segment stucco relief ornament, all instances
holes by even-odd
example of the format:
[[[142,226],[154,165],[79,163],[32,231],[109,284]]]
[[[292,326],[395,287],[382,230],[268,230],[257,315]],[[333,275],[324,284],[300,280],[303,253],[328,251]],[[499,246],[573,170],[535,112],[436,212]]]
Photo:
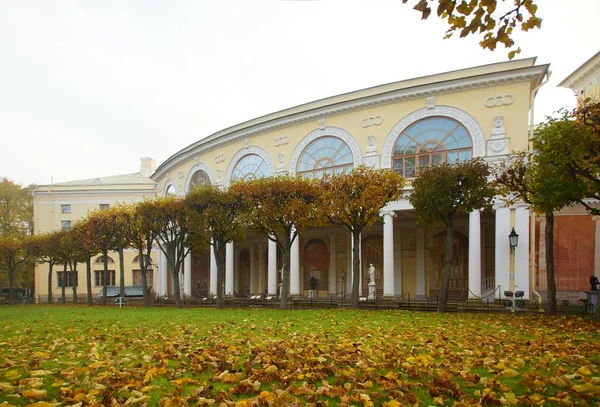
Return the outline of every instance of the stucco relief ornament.
[[[222,183],[222,174],[221,170],[217,170],[217,183]]]
[[[371,135],[368,136],[368,141],[367,146],[365,151],[367,156],[369,155],[373,155],[377,153],[376,148],[375,140],[375,136]]]
[[[278,174],[283,174],[287,173],[284,162],[284,154],[280,153],[278,155],[278,160],[276,172]]]
[[[363,165],[376,169],[380,169],[380,157],[377,153],[375,141],[375,136],[369,134],[368,139],[367,146],[365,150],[365,155],[363,158]]]
[[[509,154],[509,140],[506,135],[503,116],[496,116],[493,121],[493,126],[491,132],[491,138],[487,142],[487,154],[488,156]]]

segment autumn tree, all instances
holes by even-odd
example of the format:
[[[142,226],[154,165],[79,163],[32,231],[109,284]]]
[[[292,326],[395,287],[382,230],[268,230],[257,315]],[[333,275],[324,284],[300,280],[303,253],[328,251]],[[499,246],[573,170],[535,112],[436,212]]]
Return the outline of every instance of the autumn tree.
[[[187,215],[187,209],[182,198],[174,196],[168,196],[154,200],[152,205],[148,208],[147,226],[153,229],[156,234],[156,239],[159,244],[159,248],[165,256],[170,270],[173,277],[175,302],[177,308],[182,308],[181,294],[180,275],[184,260],[194,244],[194,237],[188,228]]]
[[[48,265],[47,303],[53,303],[53,267],[59,262],[61,254],[60,251],[60,242],[62,235],[66,233],[65,229],[56,231],[38,235],[34,235],[36,248],[38,261],[49,264]]]
[[[466,0],[462,1],[454,0],[439,0],[435,2],[431,0],[417,0],[412,8],[421,13],[422,19],[427,19],[432,12],[432,6],[437,3],[436,13],[438,18],[446,21],[449,27],[444,38],[449,38],[457,31],[461,38],[471,35],[479,35],[483,37],[479,43],[482,48],[493,51],[498,44],[503,44],[509,51],[508,56],[510,60],[521,51],[519,47],[515,48],[514,34],[516,30],[526,31],[541,27],[542,19],[536,16],[537,6],[533,0]],[[404,4],[410,0],[402,0]]]
[[[5,237],[0,237],[0,270],[4,270],[8,273],[9,287],[9,304],[13,304],[14,300],[14,295],[15,283],[18,272],[23,268],[27,261],[32,255],[33,251],[30,242],[31,238],[29,237],[18,238],[11,236],[7,236]]]
[[[28,190],[14,183],[6,178],[0,178],[0,237],[6,237],[10,236],[19,238],[31,234],[33,223],[33,213],[32,198]]]
[[[102,305],[106,305],[107,301],[108,287],[108,252],[116,246],[115,237],[119,235],[119,225],[111,215],[110,211],[102,210],[96,210],[90,214],[86,220],[85,225],[86,232],[85,234],[86,238],[94,242],[98,250],[103,255],[103,265],[102,282],[103,286],[102,295]]]
[[[114,231],[112,237],[112,250],[118,253],[119,259],[119,295],[124,298],[125,295],[125,283],[124,250],[131,246],[131,240],[133,236],[133,222],[132,213],[126,205],[118,205],[104,210],[106,214],[113,226]]]
[[[223,190],[213,185],[203,185],[195,188],[186,196],[185,201],[191,210],[189,218],[190,228],[196,228],[198,235],[204,240],[205,244],[212,248],[217,263],[216,294],[216,308],[223,308],[226,256],[226,244],[243,239],[245,230],[240,218],[241,204],[232,190]]]
[[[489,206],[496,192],[496,188],[489,181],[490,169],[486,163],[479,159],[475,159],[452,165],[446,163],[439,166],[428,167],[422,170],[412,183],[413,191],[408,200],[413,206],[418,223],[425,225],[432,225],[443,223],[446,229],[445,252],[441,291],[439,296],[437,312],[444,313],[447,306],[453,250],[454,222],[456,214],[460,212],[469,212]]]
[[[275,176],[236,183],[231,186],[233,193],[239,200],[242,206],[241,217],[246,224],[276,243],[281,251],[283,258],[283,268],[280,295],[280,308],[287,309],[290,292],[290,257],[291,247],[300,232],[311,226],[318,226],[324,224],[324,214],[320,205],[322,190],[316,181],[298,176]]]
[[[584,192],[582,185],[572,181],[570,175],[565,171],[557,167],[543,146],[544,141],[536,137],[534,144],[535,148],[543,147],[534,154],[523,152],[514,155],[500,165],[496,179],[499,189],[499,193],[504,196],[507,202],[521,201],[530,205],[535,212],[545,216],[546,222],[544,237],[546,250],[547,298],[547,313],[553,315],[557,314],[556,287],[554,253],[554,212],[575,201],[574,197],[579,196]],[[547,127],[543,125],[544,131],[537,136],[556,130],[550,130],[554,126]]]
[[[149,262],[152,250],[157,238],[157,232],[153,226],[153,217],[155,202],[148,200],[144,200],[129,207],[132,219],[132,235],[131,240],[132,246],[136,248],[138,252],[139,261],[143,294],[144,307],[150,307],[150,302],[148,288],[148,279],[147,275],[148,269],[152,272],[151,264]]]
[[[323,195],[322,204],[331,223],[343,226],[351,232],[353,245],[352,252],[352,286],[350,308],[358,308],[359,302],[360,268],[360,237],[362,232],[381,219],[380,212],[383,207],[390,202],[399,199],[402,194],[404,183],[404,178],[391,169],[384,169],[378,170],[361,166],[349,173],[331,174],[327,175],[321,180]]]

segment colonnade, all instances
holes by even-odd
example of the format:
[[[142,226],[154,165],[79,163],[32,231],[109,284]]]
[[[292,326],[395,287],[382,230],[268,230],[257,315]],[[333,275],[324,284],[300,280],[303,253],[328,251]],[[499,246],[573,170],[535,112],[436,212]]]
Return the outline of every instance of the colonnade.
[[[495,237],[492,243],[494,250],[494,287],[500,286],[500,290],[524,291],[526,300],[529,298],[530,283],[529,264],[529,222],[530,216],[528,208],[524,206],[509,207],[500,205],[495,208]],[[403,295],[402,278],[402,228],[394,228],[394,220],[397,211],[392,207],[382,211],[383,225],[383,295],[388,298]],[[481,211],[476,210],[469,213],[468,274],[468,291],[471,298],[482,297],[482,277],[486,274],[484,269],[486,241],[482,232]],[[277,280],[277,244],[269,239],[266,245],[267,254],[265,259],[265,243],[258,244],[257,268],[251,250],[250,285],[251,294],[262,294],[265,288],[268,295],[277,295],[278,291]],[[350,293],[352,284],[352,236],[347,232],[347,246],[346,264],[338,264],[337,252],[340,233],[328,232],[329,250],[328,291],[329,295],[336,295],[340,290]],[[427,238],[426,233],[427,229],[417,226],[414,255],[416,259],[416,290],[411,294],[413,298],[425,297],[427,284],[425,255]],[[293,242],[290,255],[290,295],[301,295],[300,251],[299,236]],[[226,249],[225,294],[237,292],[234,277],[235,252],[233,243],[228,243]],[[160,295],[166,295],[168,286],[166,257],[158,249],[158,276],[155,290]],[[191,253],[184,258],[183,291],[185,295],[192,295],[191,264]],[[209,292],[216,293],[216,261],[211,249],[210,264]],[[519,236],[519,244],[515,249],[510,248],[508,236],[514,226]],[[264,282],[263,272],[266,262],[267,278]],[[344,268],[350,272],[345,273]]]

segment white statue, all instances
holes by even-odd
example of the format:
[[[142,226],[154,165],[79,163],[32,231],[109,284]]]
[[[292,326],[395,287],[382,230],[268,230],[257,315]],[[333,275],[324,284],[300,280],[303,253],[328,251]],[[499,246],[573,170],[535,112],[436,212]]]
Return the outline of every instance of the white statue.
[[[370,266],[368,270],[369,278],[369,284],[375,284],[375,269],[373,265],[374,264],[370,264]]]
[[[493,123],[493,127],[491,133],[491,139],[505,138],[506,136],[503,118],[503,116],[496,116],[494,119]]]
[[[366,154],[375,154],[376,152],[375,138],[373,135],[369,135],[368,138],[368,143],[366,149]]]
[[[284,155],[280,153],[278,155],[278,165],[277,170],[283,170],[285,169],[284,164]]]

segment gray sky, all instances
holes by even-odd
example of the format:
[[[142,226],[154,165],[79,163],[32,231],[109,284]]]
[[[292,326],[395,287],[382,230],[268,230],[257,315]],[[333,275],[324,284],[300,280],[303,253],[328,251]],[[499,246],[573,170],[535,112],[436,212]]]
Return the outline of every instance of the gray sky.
[[[142,155],[155,158],[158,164],[186,146],[217,131],[258,116],[333,95],[405,79],[507,60],[507,51],[501,48],[494,52],[480,49],[477,38],[442,40],[447,26],[434,17],[422,22],[419,14],[399,0],[281,1],[272,0],[156,1],[16,1],[4,0],[0,20],[0,175],[22,184],[58,182],[136,172]],[[551,63],[552,79],[538,94],[535,113],[537,122],[562,106],[575,107],[572,91],[556,88],[559,82],[598,51],[600,4],[599,0],[537,0],[543,29],[516,35],[523,52],[518,58],[538,56],[538,63]]]

